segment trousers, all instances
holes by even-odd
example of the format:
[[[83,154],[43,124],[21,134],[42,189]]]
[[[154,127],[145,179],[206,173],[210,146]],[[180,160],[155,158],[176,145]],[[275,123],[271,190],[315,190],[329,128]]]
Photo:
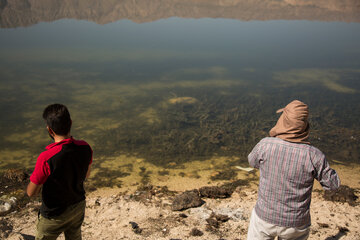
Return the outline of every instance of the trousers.
[[[39,214],[37,225],[37,231],[35,239],[38,240],[55,240],[63,231],[66,240],[82,240],[81,233],[81,226],[83,222],[85,214],[85,207],[86,205],[85,200],[68,207],[65,212],[60,215],[50,219],[46,218]]]
[[[251,215],[247,238],[247,240],[272,240],[278,237],[278,240],[304,240],[308,239],[310,231],[310,223],[300,227],[283,227],[268,223],[258,217],[254,208]]]

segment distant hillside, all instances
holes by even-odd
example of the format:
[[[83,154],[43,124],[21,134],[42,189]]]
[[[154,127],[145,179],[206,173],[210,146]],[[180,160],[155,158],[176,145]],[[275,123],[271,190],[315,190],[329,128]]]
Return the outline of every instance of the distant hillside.
[[[0,0],[0,28],[10,28],[33,25],[39,22],[48,22],[66,18],[92,21],[100,24],[104,24],[117,21],[123,19],[128,19],[138,23],[149,22],[170,17],[193,18],[219,18],[236,19],[244,21],[255,20],[310,20],[325,21],[360,22],[360,0],[354,0],[251,0]]]

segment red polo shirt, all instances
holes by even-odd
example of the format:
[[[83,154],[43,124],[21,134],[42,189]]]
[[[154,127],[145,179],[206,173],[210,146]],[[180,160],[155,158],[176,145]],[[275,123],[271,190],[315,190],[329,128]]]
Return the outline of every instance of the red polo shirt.
[[[71,137],[47,146],[45,151],[39,155],[34,171],[30,177],[30,181],[38,185],[43,185],[42,196],[42,205],[40,211],[44,217],[50,217],[59,215],[66,210],[67,207],[85,199],[85,193],[83,185],[89,165],[92,163],[92,148],[84,141],[76,140]]]

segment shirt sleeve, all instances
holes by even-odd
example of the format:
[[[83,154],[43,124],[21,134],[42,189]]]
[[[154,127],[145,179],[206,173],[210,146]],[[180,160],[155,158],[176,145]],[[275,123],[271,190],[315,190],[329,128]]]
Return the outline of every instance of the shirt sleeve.
[[[47,179],[50,174],[50,169],[48,164],[46,160],[41,153],[37,160],[34,171],[33,172],[30,177],[30,181],[36,184],[37,185],[41,185],[45,183]]]
[[[251,166],[258,169],[260,164],[261,157],[261,148],[262,144],[260,141],[253,149],[249,155],[248,156],[248,161],[250,165]]]
[[[327,160],[326,159],[324,154],[320,152],[321,153],[316,153],[314,159],[315,175],[315,179],[317,179],[324,189],[325,190],[336,190],[340,185],[340,180],[335,170],[331,168],[330,167]]]

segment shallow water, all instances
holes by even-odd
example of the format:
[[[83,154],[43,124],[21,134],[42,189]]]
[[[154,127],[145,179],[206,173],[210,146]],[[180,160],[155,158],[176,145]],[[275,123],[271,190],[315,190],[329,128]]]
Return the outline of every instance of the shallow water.
[[[38,155],[50,141],[41,118],[43,107],[57,101],[67,105],[73,118],[72,136],[88,141],[94,149],[94,180],[97,186],[121,185],[147,181],[156,182],[181,181],[175,176],[196,178],[203,177],[209,180],[220,172],[229,173],[225,177],[236,178],[235,165],[247,166],[247,155],[258,141],[265,137],[279,116],[274,112],[294,99],[302,100],[310,106],[311,142],[326,154],[331,163],[359,164],[360,128],[360,27],[357,8],[335,3],[326,8],[318,2],[317,12],[309,6],[281,6],[275,9],[268,7],[267,15],[261,17],[249,10],[253,15],[246,18],[246,14],[232,15],[229,6],[182,6],[178,12],[165,17],[159,11],[119,16],[106,20],[93,12],[98,18],[81,15],[84,10],[75,8],[80,15],[64,14],[70,18],[85,19],[90,21],[67,19],[52,12],[51,6],[45,11],[29,10],[0,1],[0,74],[0,171],[9,168],[33,168]],[[275,14],[281,7],[296,8],[301,13],[293,18]],[[200,15],[186,16],[179,11],[194,7],[204,10]],[[223,10],[216,17],[212,8]],[[148,20],[136,20],[138,15]],[[25,13],[16,18],[15,13]],[[235,5],[240,8],[241,0]],[[133,9],[154,9],[138,7]]]

